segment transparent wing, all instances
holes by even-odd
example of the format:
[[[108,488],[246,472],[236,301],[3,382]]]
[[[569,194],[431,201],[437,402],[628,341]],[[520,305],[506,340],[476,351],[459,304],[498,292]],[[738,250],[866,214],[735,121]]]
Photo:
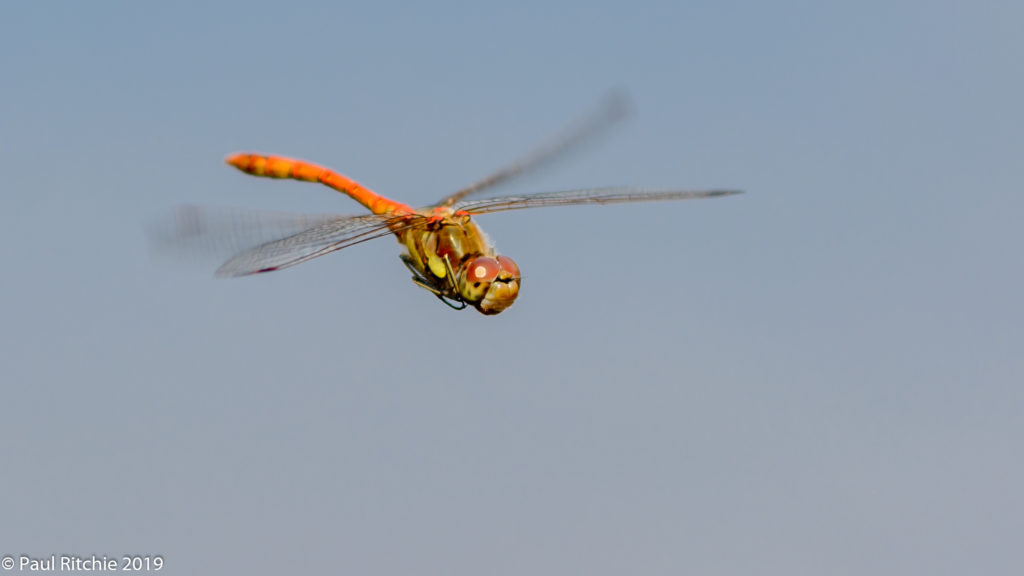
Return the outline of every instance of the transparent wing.
[[[309,215],[184,206],[179,208],[170,224],[154,229],[151,238],[156,244],[195,254],[234,254],[217,269],[216,276],[231,277],[271,271],[289,267],[322,255],[421,224],[427,219],[417,214],[341,216],[337,215]]]
[[[592,138],[616,121],[626,116],[628,109],[625,94],[618,92],[613,92],[608,95],[597,109],[580,118],[570,125],[559,135],[514,163],[501,169],[442,200],[439,204],[451,206],[466,197],[533,170],[549,162],[575,146]]]
[[[283,269],[338,250],[373,239],[392,234],[389,219],[374,215],[367,215],[326,222],[285,238],[264,243],[235,255],[217,269],[216,276],[234,277]]]
[[[546,206],[561,206],[587,204],[605,204],[681,200],[718,197],[739,194],[740,190],[666,190],[625,187],[605,187],[556,192],[479,199],[459,202],[452,208],[474,214],[481,214]]]

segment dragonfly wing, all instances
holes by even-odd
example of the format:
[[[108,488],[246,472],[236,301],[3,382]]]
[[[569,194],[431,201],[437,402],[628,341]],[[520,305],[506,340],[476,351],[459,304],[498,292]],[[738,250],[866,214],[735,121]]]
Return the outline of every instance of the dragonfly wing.
[[[496,171],[490,175],[458,191],[441,201],[440,204],[451,206],[463,198],[472,195],[535,169],[549,162],[579,144],[591,139],[616,121],[626,116],[628,109],[625,94],[618,92],[609,93],[597,109],[578,119],[557,136],[544,145],[512,164]]]
[[[607,204],[695,199],[725,196],[742,193],[738,190],[699,190],[647,189],[628,187],[605,187],[556,192],[467,200],[457,204],[452,208],[474,214],[481,214],[546,206],[560,206],[590,204]]]
[[[341,219],[323,223],[293,235],[261,244],[238,254],[229,259],[217,269],[216,276],[233,277],[278,270],[369,240],[391,234],[387,220],[371,215]]]
[[[226,256],[234,253],[215,273],[219,276],[232,277],[271,271],[291,266],[319,256],[420,224],[425,218],[416,214],[343,216],[276,213],[185,206],[179,209],[171,226],[164,226],[152,236],[156,244],[171,247],[183,252]]]

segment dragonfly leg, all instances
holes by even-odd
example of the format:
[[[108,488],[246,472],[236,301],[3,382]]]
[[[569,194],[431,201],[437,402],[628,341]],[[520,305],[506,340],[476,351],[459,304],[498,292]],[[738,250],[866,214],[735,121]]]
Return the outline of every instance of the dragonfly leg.
[[[402,254],[401,258],[403,262],[412,273],[412,281],[418,286],[432,293],[446,305],[456,310],[466,309],[467,305],[463,300],[453,300],[446,297],[440,290],[429,284],[421,273],[416,269],[408,255]],[[454,273],[446,255],[445,260],[446,266],[450,275]],[[450,279],[449,286],[454,286],[454,281]],[[458,303],[453,305],[453,301]]]
[[[458,291],[455,279],[455,273],[451,264],[448,253],[444,255],[444,260],[447,273],[447,279],[449,288],[453,294],[458,294]],[[467,303],[460,298],[457,301],[462,305],[457,307],[450,302],[443,296],[439,295],[438,297],[448,305],[454,309],[459,310],[463,309],[467,307]]]
[[[448,254],[444,254],[444,261],[447,273],[447,280],[449,288],[453,294],[459,294],[455,278],[455,273]]]
[[[468,306],[464,301],[460,300],[454,302],[458,302],[458,304],[453,304],[452,301],[442,295],[438,294],[437,297],[445,304],[455,310],[460,310],[464,309]]]
[[[415,267],[412,263],[410,258],[408,255],[402,254],[401,259],[413,275],[412,280],[416,285],[427,290],[435,295],[439,296],[442,294],[439,290],[428,284],[423,276]]]

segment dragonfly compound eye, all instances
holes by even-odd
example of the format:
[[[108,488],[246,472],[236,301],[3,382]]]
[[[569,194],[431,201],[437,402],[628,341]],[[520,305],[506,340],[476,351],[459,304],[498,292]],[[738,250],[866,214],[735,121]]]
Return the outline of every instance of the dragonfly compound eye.
[[[501,268],[499,276],[500,280],[508,281],[513,279],[518,281],[520,278],[520,272],[518,267],[512,259],[503,255],[498,255],[497,260]]]
[[[474,305],[483,300],[493,282],[496,280],[501,269],[500,265],[496,259],[484,256],[480,256],[467,261],[459,268],[457,282],[460,295],[465,301]]]
[[[498,260],[487,257],[478,257],[468,262],[466,267],[467,273],[467,283],[476,286],[492,282],[496,279],[501,268]]]
[[[474,306],[481,312],[488,315],[498,314],[507,308],[514,302],[518,295],[520,280],[520,273],[518,267],[512,259],[505,256],[499,256],[495,259],[482,257],[474,260],[471,264],[481,264],[486,268],[488,281],[481,284],[476,290],[485,289],[479,300],[474,301]],[[490,267],[492,262],[495,267],[492,271]]]

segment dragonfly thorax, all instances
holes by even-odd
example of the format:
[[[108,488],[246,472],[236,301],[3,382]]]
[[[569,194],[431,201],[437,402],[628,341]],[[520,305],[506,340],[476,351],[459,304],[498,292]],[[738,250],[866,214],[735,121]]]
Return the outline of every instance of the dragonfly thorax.
[[[484,314],[497,314],[512,304],[518,294],[520,275],[518,267],[509,257],[497,255],[484,234],[469,217],[449,214],[431,225],[399,232],[400,241],[409,252],[401,257],[414,274],[414,282],[444,299],[475,307]]]

